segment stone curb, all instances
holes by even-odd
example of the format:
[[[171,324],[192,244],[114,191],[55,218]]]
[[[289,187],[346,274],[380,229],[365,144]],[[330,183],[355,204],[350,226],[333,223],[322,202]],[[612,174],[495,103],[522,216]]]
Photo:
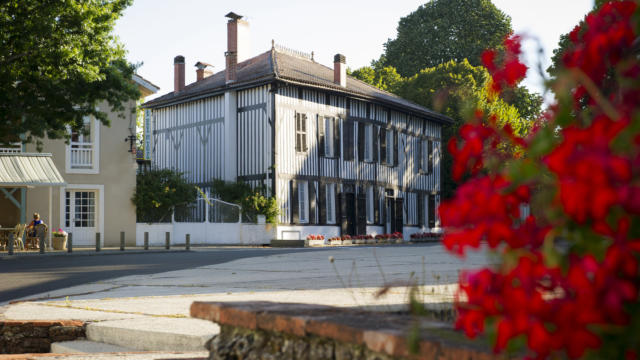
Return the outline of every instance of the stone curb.
[[[356,310],[315,305],[287,303],[257,302],[237,302],[233,303],[195,302],[191,306],[191,317],[214,321],[221,325],[288,334],[300,337],[315,336],[345,343],[364,346],[372,351],[395,357],[411,359],[475,359],[480,360],[502,358],[493,354],[485,343],[468,341],[460,332],[455,332],[449,324],[417,319],[408,315],[390,314],[375,314]],[[420,328],[419,354],[409,354],[409,344],[407,340],[410,329],[417,324]]]
[[[104,250],[104,249],[99,252],[88,250],[81,250],[70,253],[62,251],[52,252],[45,252],[43,255],[36,252],[21,253],[17,252],[12,255],[5,254],[0,254],[0,261],[7,260],[12,260],[22,258],[40,257],[44,256],[48,257],[53,256],[65,256],[69,257],[82,256],[97,256],[120,255],[139,254],[176,253],[193,251],[194,250],[176,249],[172,249],[168,250],[164,249],[152,250],[127,250],[123,251],[117,250]]]

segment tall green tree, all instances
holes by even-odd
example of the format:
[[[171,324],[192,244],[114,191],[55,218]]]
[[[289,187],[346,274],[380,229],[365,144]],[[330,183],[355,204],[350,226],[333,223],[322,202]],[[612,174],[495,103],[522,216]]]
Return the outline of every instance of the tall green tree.
[[[395,67],[400,75],[404,77],[412,76],[424,68],[431,67],[453,60],[459,62],[466,58],[472,66],[480,65],[480,58],[483,51],[488,48],[499,48],[504,38],[512,32],[511,21],[510,17],[497,8],[490,0],[431,0],[410,14],[400,19],[397,29],[397,38],[386,41],[384,54],[380,61],[386,65]]]
[[[140,98],[138,89],[130,79],[136,67],[125,60],[125,50],[112,33],[115,22],[133,0],[3,0],[0,4],[0,144],[21,141],[30,142],[46,136],[50,138],[62,138],[68,136],[67,126],[80,131],[83,117],[93,116],[105,124],[109,124],[105,110],[96,108],[97,102],[106,101],[113,111],[122,111],[126,102]]]

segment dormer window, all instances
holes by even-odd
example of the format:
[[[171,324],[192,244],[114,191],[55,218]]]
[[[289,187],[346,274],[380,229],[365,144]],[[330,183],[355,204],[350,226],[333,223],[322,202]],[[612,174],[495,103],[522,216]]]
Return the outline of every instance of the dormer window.
[[[84,173],[95,174],[99,173],[99,122],[89,117],[83,118],[83,129],[80,131],[72,131],[66,153],[66,173]]]

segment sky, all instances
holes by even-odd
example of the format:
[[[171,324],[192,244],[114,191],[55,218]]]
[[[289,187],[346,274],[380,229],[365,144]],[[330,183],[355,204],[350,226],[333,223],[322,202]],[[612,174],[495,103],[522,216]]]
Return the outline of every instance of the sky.
[[[383,52],[383,44],[390,38],[396,38],[398,20],[415,10],[426,1],[404,0],[326,0],[322,1],[262,0],[236,0],[232,2],[205,0],[134,0],[133,4],[116,23],[115,33],[128,51],[128,60],[133,63],[142,63],[138,70],[139,74],[161,88],[156,96],[173,91],[173,57],[183,55],[186,61],[186,84],[195,81],[195,63],[201,61],[212,64],[215,72],[223,70],[226,47],[226,15],[230,10],[241,15],[250,23],[252,57],[270,49],[272,38],[279,45],[309,53],[314,52],[316,61],[331,67],[335,53],[345,54],[348,67],[354,69],[368,65]],[[524,46],[527,64],[531,67],[523,84],[539,94],[544,90],[537,69],[540,63],[545,70],[561,34],[569,32],[593,6],[593,0],[492,0],[497,7],[511,17],[514,31],[527,37]]]

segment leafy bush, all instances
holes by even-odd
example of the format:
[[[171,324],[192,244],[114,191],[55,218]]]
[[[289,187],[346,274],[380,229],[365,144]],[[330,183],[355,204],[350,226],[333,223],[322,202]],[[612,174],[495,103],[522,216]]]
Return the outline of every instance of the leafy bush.
[[[266,189],[262,188],[251,189],[251,186],[243,182],[237,182],[233,183],[220,180],[214,180],[212,188],[212,191],[224,201],[241,205],[243,218],[246,221],[256,222],[257,215],[264,215],[268,223],[276,225],[278,222],[279,208],[275,197],[268,197],[263,195]]]
[[[136,212],[137,222],[170,222],[173,209],[178,213],[187,211],[189,206],[197,199],[197,193],[196,188],[185,180],[182,173],[168,169],[155,169],[144,172],[138,174],[136,178],[136,188],[132,201],[136,207]]]

